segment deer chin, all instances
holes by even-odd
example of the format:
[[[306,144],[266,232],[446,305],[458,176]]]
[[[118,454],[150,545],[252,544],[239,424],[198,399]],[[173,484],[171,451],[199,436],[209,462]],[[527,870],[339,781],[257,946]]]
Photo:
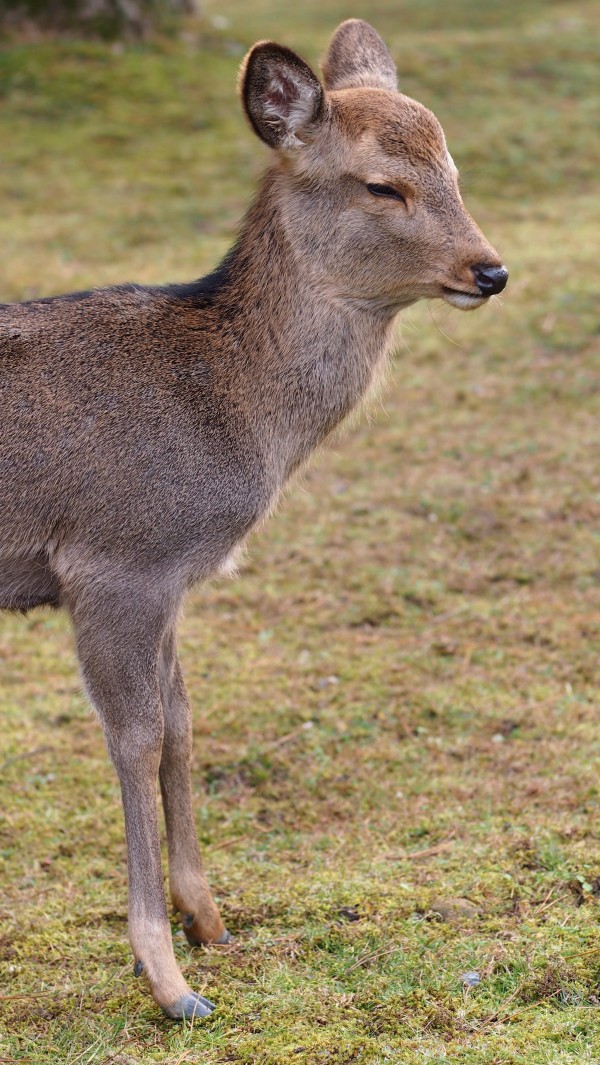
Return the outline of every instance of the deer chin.
[[[472,294],[459,290],[443,287],[441,297],[450,305],[464,311],[474,310],[482,306],[488,301],[489,297],[478,294]]]

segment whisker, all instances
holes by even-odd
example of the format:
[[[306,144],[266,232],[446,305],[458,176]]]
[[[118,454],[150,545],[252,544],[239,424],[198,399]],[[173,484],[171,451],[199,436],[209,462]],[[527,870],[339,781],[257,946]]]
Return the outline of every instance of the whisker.
[[[433,314],[430,301],[428,299],[427,304],[428,312],[431,320],[440,334],[447,340],[462,350],[464,350],[463,344],[457,341],[449,335],[445,333],[435,318]]]

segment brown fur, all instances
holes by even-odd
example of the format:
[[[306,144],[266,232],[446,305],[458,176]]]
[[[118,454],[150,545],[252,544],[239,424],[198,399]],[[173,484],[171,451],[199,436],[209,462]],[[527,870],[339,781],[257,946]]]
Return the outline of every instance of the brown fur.
[[[395,72],[390,55],[375,31],[357,19],[338,27],[324,63],[325,87],[295,53],[267,42],[252,49],[241,71],[241,94],[251,126],[273,150],[272,163],[245,220],[239,240],[218,271],[201,282],[161,288],[126,286],[0,308],[0,401],[3,417],[0,439],[0,607],[25,610],[43,603],[66,608],[72,619],[81,669],[121,782],[128,852],[130,938],[138,969],[143,966],[154,998],[171,1017],[209,1013],[211,1005],[189,990],[175,963],[163,890],[156,806],[156,782],[159,777],[167,824],[171,894],[191,943],[223,941],[227,936],[206,882],[195,833],[190,781],[191,717],[174,641],[177,615],[186,589],[227,565],[235,548],[270,508],[289,477],[365,395],[389,345],[396,313],[419,298],[438,297],[468,308],[484,304],[482,271],[488,271],[497,292],[507,278],[500,261],[464,208],[441,128],[429,110],[395,91]]]

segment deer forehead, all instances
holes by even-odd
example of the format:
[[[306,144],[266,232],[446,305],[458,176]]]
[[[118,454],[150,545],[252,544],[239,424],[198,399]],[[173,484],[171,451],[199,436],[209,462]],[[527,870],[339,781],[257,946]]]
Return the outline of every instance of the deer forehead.
[[[356,160],[374,168],[410,169],[417,172],[424,167],[443,171],[454,170],[454,165],[448,152],[442,127],[432,112],[416,101],[402,94],[385,90],[363,88],[343,90],[330,93],[331,113],[334,128],[342,132],[348,149],[355,154]]]

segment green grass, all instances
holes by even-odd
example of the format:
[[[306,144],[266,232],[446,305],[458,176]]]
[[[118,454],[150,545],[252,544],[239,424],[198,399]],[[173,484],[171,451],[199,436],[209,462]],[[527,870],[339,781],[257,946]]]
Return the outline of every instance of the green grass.
[[[81,694],[70,632],[62,615],[43,612],[0,620],[0,871],[0,1060],[42,1063],[327,1065],[448,1062],[473,1065],[578,1065],[600,1061],[600,837],[598,827],[600,572],[598,430],[600,408],[597,288],[598,174],[596,4],[546,2],[378,4],[350,9],[335,0],[289,5],[229,3],[225,29],[209,21],[223,9],[207,0],[204,27],[139,49],[70,42],[12,43],[0,56],[0,297],[7,300],[113,282],[187,280],[212,266],[230,242],[265,155],[244,124],[234,94],[238,58],[254,39],[274,36],[315,62],[336,22],[350,14],[369,16],[394,49],[404,89],[437,111],[463,176],[467,203],[512,270],[503,301],[469,317],[434,303],[402,318],[394,369],[382,401],[316,461],[251,545],[240,580],[200,589],[190,600],[181,630],[182,657],[194,704],[196,820],[212,882],[235,945],[191,952],[174,924],[176,952],[189,982],[219,1003],[212,1020],[183,1028],[164,1019],[132,974],[126,935],[126,872],[118,788],[98,728]],[[469,899],[452,920],[436,916],[454,898]],[[482,980],[464,991],[460,975],[475,968]]]

